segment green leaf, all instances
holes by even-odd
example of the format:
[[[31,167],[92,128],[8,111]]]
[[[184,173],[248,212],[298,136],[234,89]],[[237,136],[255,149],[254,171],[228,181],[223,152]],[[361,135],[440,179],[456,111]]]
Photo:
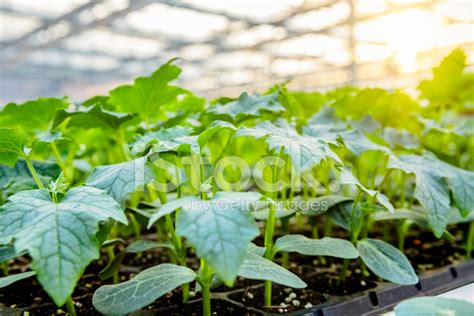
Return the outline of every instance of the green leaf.
[[[95,291],[92,301],[94,306],[101,314],[127,314],[140,309],[151,304],[160,297],[170,292],[183,284],[191,282],[196,278],[196,274],[188,268],[171,264],[160,264],[160,265],[152,267],[141,272],[130,280],[116,285],[104,285]]]
[[[134,254],[150,250],[155,248],[162,247],[172,249],[174,249],[173,244],[166,242],[156,242],[148,240],[139,240],[132,243],[116,255],[113,260],[110,261],[104,269],[99,272],[99,277],[102,279],[107,279],[113,276],[114,272],[118,270],[124,258],[127,253],[134,253]]]
[[[419,139],[414,135],[405,130],[398,130],[394,128],[388,127],[383,130],[382,137],[388,144],[392,149],[399,147],[407,149],[415,149],[419,147],[420,143]]]
[[[27,271],[29,272],[25,272],[8,276],[4,277],[0,277],[0,288],[3,288],[8,286],[16,282],[30,277],[36,274],[36,272],[32,271]]]
[[[423,80],[418,87],[421,93],[420,98],[427,99],[433,104],[438,105],[459,101],[459,97],[463,90],[468,91],[470,86],[466,86],[467,80],[464,73],[464,69],[466,66],[466,54],[460,49],[455,49],[451,54],[444,58],[440,65],[433,69],[433,78],[430,80]]]
[[[367,151],[381,151],[387,154],[392,154],[391,150],[384,146],[378,144],[369,139],[369,138],[360,132],[355,130],[343,132],[339,134],[348,150],[358,156]]]
[[[147,132],[141,136],[137,136],[134,140],[131,145],[131,151],[133,155],[137,155],[143,153],[148,150],[150,146],[158,143],[161,145],[157,148],[173,148],[180,145],[179,140],[181,137],[185,137],[190,135],[193,131],[192,127],[182,126],[175,126],[168,128],[161,128],[160,130],[152,132]]]
[[[285,109],[278,100],[279,92],[277,92],[267,95],[263,95],[255,94],[254,96],[250,96],[245,92],[239,96],[238,100],[229,102],[224,105],[218,105],[208,110],[208,112],[220,115],[225,115],[229,116],[234,120],[239,121],[250,116],[256,117],[260,116],[262,112],[276,112],[274,113],[285,111]]]
[[[140,189],[143,190],[145,185],[152,181],[154,177],[150,165],[148,164],[147,157],[143,157],[137,159],[117,164],[96,167],[87,180],[86,185],[105,190],[109,194],[117,201],[120,203],[124,203],[127,195]]]
[[[406,285],[416,284],[418,282],[418,278],[413,269],[409,261],[401,251],[389,244],[380,240],[366,238],[357,242],[357,246],[360,256],[363,261],[371,271],[381,278],[397,284]]]
[[[213,122],[210,127],[201,133],[198,138],[198,143],[201,148],[203,148],[209,141],[212,137],[221,131],[226,130],[232,131],[236,131],[236,127],[232,124],[228,122],[217,120],[218,121],[213,121]]]
[[[264,258],[257,254],[248,251],[238,271],[239,276],[247,279],[260,280],[267,280],[293,288],[304,288],[307,286],[305,282],[301,280],[298,276],[271,261]]]
[[[327,141],[309,136],[302,136],[296,132],[293,126],[280,119],[277,126],[268,121],[259,124],[254,127],[242,127],[237,130],[236,137],[245,136],[249,136],[257,138],[264,138],[268,145],[270,150],[276,150],[278,153],[283,147],[285,153],[291,157],[292,163],[296,173],[299,174],[312,168],[323,160],[329,158],[342,165],[342,160],[331,150]]]
[[[2,163],[10,166],[14,166],[19,156],[24,156],[24,148],[27,143],[27,139],[24,133],[14,129],[8,128],[0,128],[0,163]]]
[[[343,202],[336,205],[329,210],[328,214],[331,218],[331,219],[335,224],[348,231],[351,231],[351,216],[353,203],[352,201]],[[357,204],[355,211],[356,215],[356,219],[360,219],[361,215],[360,204]]]
[[[183,207],[188,208],[192,208],[192,204],[196,202],[196,203],[200,203],[202,201],[197,197],[193,196],[189,196],[178,199],[172,201],[164,204],[160,207],[158,211],[151,216],[148,223],[148,230],[152,227],[154,223],[164,216],[172,213],[178,209]]]
[[[450,203],[450,188],[453,193],[454,200],[460,209],[466,214],[472,211],[474,207],[474,200],[472,192],[474,192],[474,172],[460,169],[443,162],[431,156],[426,155],[422,156],[414,155],[402,155],[399,157],[390,156],[388,167],[398,169],[408,173],[414,173],[416,177],[416,186],[414,194],[415,197],[425,209],[428,215],[428,220],[432,228],[435,235],[439,238],[443,233],[446,227],[450,213],[451,208]]]
[[[93,128],[112,129],[117,129],[119,126],[133,118],[130,114],[114,112],[103,109],[100,105],[90,107],[74,109],[73,110],[61,109],[56,112],[53,123],[53,129],[68,119],[67,127],[77,127],[87,129]]]
[[[396,305],[394,309],[396,316],[418,316],[422,315],[439,316],[445,316],[449,315],[456,316],[460,316],[464,315],[466,316],[474,314],[474,304],[467,301],[449,298],[439,297],[418,297],[416,298],[408,299]]]
[[[171,85],[170,82],[178,78],[181,72],[180,68],[173,64],[174,59],[163,65],[149,77],[142,77],[135,79],[133,85],[123,85],[111,91],[108,103],[115,107],[118,112],[133,113],[139,114],[143,121],[148,122],[155,118],[162,119],[166,119],[166,110],[174,103],[178,101],[178,96],[181,95],[191,94],[187,90]]]
[[[16,252],[27,251],[32,259],[32,269],[37,272],[38,280],[57,305],[62,306],[71,294],[77,281],[90,261],[99,258],[99,242],[96,235],[99,230],[99,223],[112,218],[126,224],[127,220],[119,205],[103,191],[89,187],[79,187],[69,190],[62,200],[57,204],[52,201],[47,190],[38,190],[24,191],[11,196],[6,203],[0,210],[0,244],[7,244],[13,241]]]
[[[296,252],[304,255],[315,256],[330,256],[340,258],[356,259],[359,255],[358,252],[351,242],[343,239],[327,237],[320,239],[311,239],[301,235],[286,235],[277,239],[274,246],[274,252]]]
[[[15,193],[19,191],[36,188],[36,185],[29,171],[25,159],[19,159],[16,163],[14,167],[12,167],[0,164],[0,190],[7,190],[8,193]],[[32,161],[33,166],[44,183],[50,182],[54,178],[56,178],[60,175],[61,171],[60,167],[54,163],[46,161]]]
[[[252,203],[256,202],[262,197],[260,193],[252,192],[219,192],[210,200],[196,202],[183,206],[177,218],[176,229],[178,235],[186,237],[188,241],[196,250],[198,256],[205,259],[226,285],[232,285],[236,277],[240,266],[244,258],[251,240],[258,236],[259,232],[254,219],[250,213]]]
[[[8,103],[0,113],[0,126],[9,127],[19,127],[25,132],[31,132],[37,130],[44,131],[48,129],[56,111],[65,108],[69,105],[67,101],[63,99],[49,98],[41,98],[20,104]]]
[[[387,196],[380,192],[375,190],[371,190],[362,185],[358,179],[353,175],[351,169],[344,169],[341,173],[340,180],[342,184],[353,184],[355,185],[361,190],[368,194],[369,196],[374,197],[377,199],[378,203],[385,207],[388,211],[392,213],[394,212],[394,208],[392,204],[390,202]]]
[[[370,214],[373,221],[382,221],[387,220],[391,221],[401,219],[409,220],[415,223],[421,227],[428,228],[429,226],[427,219],[426,214],[419,210],[413,209],[395,209],[394,213],[388,213],[384,211],[379,212],[375,212]]]
[[[16,252],[13,246],[5,245],[7,246],[0,246],[0,263],[6,262],[10,260],[18,257],[25,254],[25,252],[19,253]]]

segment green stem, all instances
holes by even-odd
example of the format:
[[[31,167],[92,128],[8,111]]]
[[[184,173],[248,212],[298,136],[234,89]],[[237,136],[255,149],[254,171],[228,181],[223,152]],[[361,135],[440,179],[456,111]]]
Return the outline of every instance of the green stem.
[[[42,182],[33,165],[29,157],[30,156],[25,155],[25,160],[27,164],[27,166],[35,182],[39,189],[45,189],[45,187]]]
[[[141,228],[140,224],[137,220],[135,216],[130,211],[129,213],[130,221],[132,225],[134,232],[135,238],[136,240],[140,240],[141,238]]]
[[[51,145],[52,150],[55,157],[56,161],[63,173],[65,178],[68,179],[69,179],[66,168],[66,166],[63,161],[61,157],[60,153],[55,142],[52,142]]]
[[[121,157],[123,161],[128,161],[130,158],[129,154],[126,147],[126,143],[124,138],[123,131],[121,127],[120,126],[117,130],[117,134],[116,136],[117,142],[120,148],[120,154],[123,156]]]
[[[351,229],[351,241],[355,246],[358,236],[357,230],[357,226],[355,222],[356,218],[356,207],[360,199],[362,194],[362,190],[358,190],[358,192],[354,200],[351,211],[351,221],[350,225]],[[350,261],[350,259],[344,259],[342,268],[340,273],[339,282],[340,283],[345,281]]]
[[[289,232],[289,218],[287,217],[281,219],[282,229],[282,235],[284,236],[288,234]],[[289,253],[287,252],[283,252],[282,255],[282,267],[286,269],[288,269],[289,263]]]
[[[71,297],[69,297],[66,301],[66,306],[67,310],[70,315],[71,316],[76,316],[76,313],[74,303]]]
[[[470,224],[467,238],[466,245],[466,257],[469,259],[473,258],[472,257],[472,253],[474,242],[474,221],[471,221]]]
[[[273,260],[273,237],[275,225],[275,206],[272,202],[269,207],[269,214],[265,225],[264,244],[266,248],[265,258],[269,260]],[[264,300],[265,302],[265,306],[271,306],[272,281],[265,281],[265,296]],[[281,169],[273,165],[272,176],[272,181],[277,185],[279,178],[279,174]],[[278,157],[281,159],[284,157],[284,149],[282,146]],[[277,190],[273,191],[270,198],[274,199],[277,195]]]
[[[112,262],[115,258],[115,254],[113,250],[113,247],[107,247],[107,253],[109,262]],[[119,277],[118,270],[117,270],[113,272],[113,282],[114,284],[118,284],[119,282]]]
[[[2,268],[3,276],[8,276],[9,274],[9,267],[8,262],[4,262],[2,265]]]
[[[203,307],[203,316],[210,316],[211,314],[211,299],[210,286],[212,275],[212,274],[209,267],[204,259],[201,259],[201,288]]]

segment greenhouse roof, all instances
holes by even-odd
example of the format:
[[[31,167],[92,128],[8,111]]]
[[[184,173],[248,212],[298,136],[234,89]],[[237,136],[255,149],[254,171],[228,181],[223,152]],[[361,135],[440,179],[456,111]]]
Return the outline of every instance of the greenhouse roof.
[[[291,80],[292,87],[300,89],[332,86],[349,82],[361,84],[376,83],[380,85],[407,84],[418,79],[444,55],[458,45],[466,48],[472,64],[474,24],[473,2],[467,1],[418,1],[396,0],[375,1],[367,0],[342,1],[320,0],[280,0],[274,1],[256,0],[230,1],[166,0],[157,1],[147,0],[73,0],[69,1],[1,0],[0,5],[0,38],[1,48],[0,97],[1,101],[26,99],[41,95],[63,95],[67,90],[73,100],[104,92],[110,87],[142,74],[146,75],[171,58],[180,57],[183,70],[180,84],[198,93],[209,96],[234,94],[242,90],[263,90],[276,83]]]

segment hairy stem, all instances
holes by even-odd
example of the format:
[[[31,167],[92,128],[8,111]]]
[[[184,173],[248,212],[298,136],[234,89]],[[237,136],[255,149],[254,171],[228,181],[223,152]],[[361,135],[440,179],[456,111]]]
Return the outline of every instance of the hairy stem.
[[[73,301],[71,297],[69,297],[66,301],[66,306],[68,313],[72,316],[76,316],[75,306]]]
[[[269,208],[269,214],[266,222],[264,238],[264,245],[266,248],[265,258],[269,260],[273,260],[273,237],[275,225],[275,207],[274,203],[270,203]],[[272,282],[270,281],[265,281],[265,296],[264,300],[265,306],[271,306]],[[279,178],[279,174],[281,169],[273,166],[272,175],[272,181],[277,185]],[[284,155],[284,149],[282,146],[278,158],[282,159]],[[271,195],[272,200],[276,198],[278,190],[274,190]]]
[[[25,156],[25,160],[28,168],[35,182],[35,183],[39,189],[45,189],[45,187],[42,182],[33,165],[29,157],[27,156]]]

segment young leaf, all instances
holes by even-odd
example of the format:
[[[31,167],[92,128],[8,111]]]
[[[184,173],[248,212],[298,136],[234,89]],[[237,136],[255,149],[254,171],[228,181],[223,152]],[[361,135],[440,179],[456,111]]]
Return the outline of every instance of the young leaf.
[[[274,246],[274,252],[296,252],[304,255],[317,256],[330,256],[340,258],[354,259],[360,255],[357,250],[351,242],[343,239],[327,237],[320,239],[311,239],[301,235],[286,235],[277,239]]]
[[[388,211],[392,213],[394,212],[394,208],[392,204],[390,202],[387,196],[375,190],[371,190],[362,185],[359,181],[352,173],[351,169],[344,169],[343,171],[342,169],[340,180],[342,184],[352,184],[356,185],[359,189],[363,191],[372,197],[375,197],[380,204],[385,207]]]
[[[259,280],[268,280],[276,283],[295,288],[304,288],[308,285],[293,273],[253,252],[248,252],[245,257],[238,271],[238,276],[248,279]]]
[[[126,198],[129,194],[138,190],[153,180],[154,176],[146,156],[133,160],[117,164],[96,167],[87,180],[86,185],[99,188],[104,190],[120,203],[124,203]]]
[[[431,315],[435,316],[452,315],[474,315],[474,304],[467,301],[449,298],[439,297],[418,297],[416,298],[408,299],[396,305],[394,309],[396,316],[408,316]]]
[[[251,116],[257,117],[263,112],[283,112],[285,109],[278,100],[279,92],[277,92],[267,95],[263,95],[255,94],[254,96],[250,96],[245,92],[240,95],[238,100],[229,102],[224,105],[219,105],[208,110],[208,112],[220,115],[228,115],[234,120],[240,121],[244,118]]]
[[[196,278],[196,274],[188,268],[171,264],[160,264],[160,265],[152,267],[141,272],[130,280],[116,285],[104,285],[95,291],[92,301],[94,306],[101,314],[127,314],[140,309],[154,302],[155,300],[183,284],[191,282]]]
[[[398,130],[394,128],[388,127],[383,130],[382,137],[388,144],[392,149],[398,146],[407,149],[415,149],[420,146],[420,142],[418,138],[414,135],[405,130]]]
[[[451,209],[450,202],[449,188],[451,188],[455,202],[463,212],[465,214],[474,209],[474,200],[472,192],[474,192],[474,172],[463,170],[442,162],[432,156],[402,155],[400,157],[390,156],[388,167],[398,169],[408,173],[414,173],[416,177],[416,186],[414,196],[426,210],[428,215],[428,220],[432,228],[434,233],[438,238],[442,235],[447,224]]]
[[[27,142],[27,139],[25,134],[17,130],[9,128],[0,128],[0,162],[9,166],[14,166],[19,156],[24,156],[24,148]]]
[[[318,216],[326,212],[333,207],[338,204],[348,201],[353,200],[353,198],[349,197],[333,195],[326,195],[328,196],[323,196],[308,200],[304,205],[307,206],[300,210],[300,213],[306,216],[313,217]]]
[[[368,268],[378,276],[394,283],[404,285],[410,285],[418,283],[418,278],[413,269],[409,261],[401,251],[389,244],[380,240],[366,238],[357,242],[357,248],[361,258]]]
[[[173,148],[183,143],[178,140],[183,137],[189,136],[193,131],[192,127],[182,126],[176,126],[168,128],[161,128],[160,130],[152,132],[148,132],[141,136],[136,137],[131,145],[131,151],[133,155],[137,155],[142,153],[146,151],[150,146],[158,143],[159,145],[157,149],[159,153],[161,148]]]
[[[65,108],[69,105],[67,101],[63,99],[49,98],[41,98],[20,104],[8,103],[0,113],[0,126],[9,127],[18,127],[26,132],[38,130],[44,131],[48,129],[56,111]]]
[[[262,197],[260,193],[250,192],[245,193],[235,192],[219,192],[209,201],[201,201],[183,206],[177,218],[176,230],[178,235],[186,237],[188,241],[196,250],[197,255],[205,259],[226,285],[232,285],[252,239],[259,235],[259,231],[255,222],[249,211],[251,207],[250,204],[256,202]]]
[[[32,271],[27,271],[29,272],[25,272],[12,275],[4,277],[0,277],[0,288],[3,288],[8,286],[16,282],[30,277],[36,274],[36,272]]]
[[[228,122],[217,120],[212,123],[210,127],[201,133],[198,138],[198,143],[201,148],[202,148],[208,143],[211,138],[219,132],[223,130],[225,130],[236,131],[236,127],[232,124]]]
[[[69,127],[77,127],[87,129],[92,128],[113,129],[117,129],[119,126],[133,118],[130,114],[114,112],[103,109],[100,105],[90,107],[75,109],[74,110],[62,109],[56,112],[52,126],[55,128],[69,118],[67,125]]]
[[[0,208],[0,244],[6,244],[13,241],[15,251],[20,252],[27,251],[32,258],[32,269],[37,272],[38,280],[57,305],[63,305],[72,292],[77,281],[90,261],[99,258],[99,243],[96,236],[99,229],[99,223],[112,218],[126,224],[127,220],[121,209],[119,204],[110,197],[104,191],[89,187],[79,187],[69,190],[62,200],[57,204],[52,201],[47,190],[38,190],[24,191],[9,197],[7,203]]]
[[[331,150],[327,141],[307,136],[302,136],[297,133],[293,126],[280,119],[277,126],[268,121],[259,124],[254,127],[243,127],[238,129],[235,137],[244,136],[251,136],[257,138],[265,138],[270,150],[275,150],[279,152],[283,146],[285,154],[290,155],[293,165],[297,174],[300,174],[305,171],[309,170],[326,158],[330,158],[340,164],[343,164],[339,157]]]

